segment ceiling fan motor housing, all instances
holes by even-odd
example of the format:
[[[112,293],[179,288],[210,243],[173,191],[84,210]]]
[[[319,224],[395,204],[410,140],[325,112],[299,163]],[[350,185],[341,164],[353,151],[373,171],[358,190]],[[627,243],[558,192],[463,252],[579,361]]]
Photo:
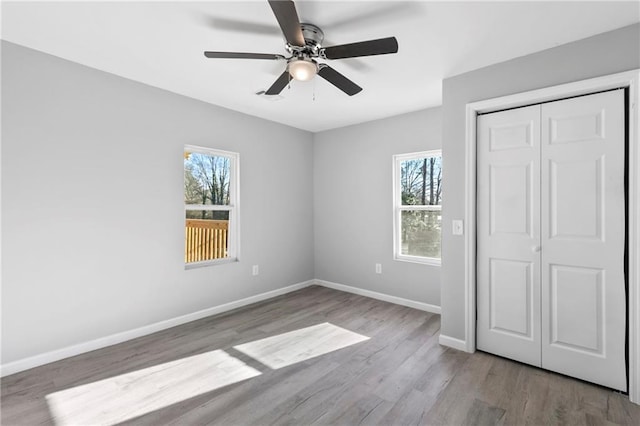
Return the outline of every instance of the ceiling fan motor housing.
[[[301,23],[300,25],[304,40],[305,40],[305,46],[295,46],[287,44],[286,48],[292,55],[300,57],[318,57],[320,54],[321,45],[324,39],[324,33],[318,26],[308,23]]]
[[[317,46],[321,45],[324,39],[324,34],[322,30],[318,26],[308,23],[301,23],[301,29],[307,46]]]

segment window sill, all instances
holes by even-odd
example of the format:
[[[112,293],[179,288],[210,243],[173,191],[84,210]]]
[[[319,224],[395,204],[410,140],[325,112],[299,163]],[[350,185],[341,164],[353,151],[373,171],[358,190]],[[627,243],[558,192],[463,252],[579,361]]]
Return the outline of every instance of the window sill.
[[[393,260],[404,262],[415,263],[432,266],[436,266],[441,267],[441,259],[435,258],[431,258],[415,256],[400,255],[396,255]]]
[[[185,270],[189,270],[194,269],[211,266],[232,263],[239,261],[237,258],[224,258],[222,259],[218,259],[214,260],[197,262],[193,262],[185,264]]]

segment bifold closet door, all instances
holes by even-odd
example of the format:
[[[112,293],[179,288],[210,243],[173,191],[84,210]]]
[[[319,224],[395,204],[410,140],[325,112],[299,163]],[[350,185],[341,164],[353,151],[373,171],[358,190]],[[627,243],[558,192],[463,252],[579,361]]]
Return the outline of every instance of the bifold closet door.
[[[542,105],[541,151],[542,155],[542,259],[542,366],[548,369],[620,390],[626,391],[625,335],[626,331],[626,302],[624,268],[625,246],[625,206],[624,183],[625,170],[624,93],[622,89],[545,104]]]
[[[478,118],[477,156],[477,345],[479,349],[620,390],[626,390],[626,363],[625,359],[626,307],[624,272],[625,241],[624,154],[624,92],[617,90],[484,115]]]
[[[539,248],[540,222],[540,106],[536,105],[481,116],[478,120],[477,145],[477,348],[536,366],[541,366],[540,299],[540,254]]]

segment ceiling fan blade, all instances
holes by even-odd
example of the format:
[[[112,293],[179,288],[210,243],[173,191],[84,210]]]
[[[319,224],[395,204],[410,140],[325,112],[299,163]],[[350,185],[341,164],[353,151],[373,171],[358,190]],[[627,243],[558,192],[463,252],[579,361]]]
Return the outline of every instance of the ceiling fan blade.
[[[269,3],[277,20],[286,40],[290,45],[299,46],[305,46],[305,43],[295,5],[293,1],[273,0],[269,0]]]
[[[323,64],[318,72],[320,76],[347,94],[347,95],[352,96],[362,91],[362,88],[331,67]]]
[[[398,44],[395,37],[389,37],[387,38],[379,39],[328,47],[323,49],[324,55],[327,59],[337,59],[376,55],[389,54],[398,52]]]
[[[265,95],[278,95],[289,83],[291,79],[289,72],[285,70],[265,93]]]
[[[207,58],[213,58],[236,59],[257,59],[274,60],[278,60],[285,59],[285,57],[281,55],[275,54],[251,53],[233,52],[223,52],[205,51],[204,54]]]

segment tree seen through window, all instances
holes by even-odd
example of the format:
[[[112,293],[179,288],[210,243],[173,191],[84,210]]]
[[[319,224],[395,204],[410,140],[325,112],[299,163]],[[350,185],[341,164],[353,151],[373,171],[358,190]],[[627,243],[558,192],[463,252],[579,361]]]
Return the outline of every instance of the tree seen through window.
[[[413,155],[398,156],[395,164],[399,169],[398,176],[399,182],[396,182],[399,198],[396,202],[396,211],[397,235],[399,239],[396,243],[396,256],[402,257],[407,256],[411,259],[440,259],[441,224],[442,180],[442,156],[438,151],[429,153],[417,153]]]

